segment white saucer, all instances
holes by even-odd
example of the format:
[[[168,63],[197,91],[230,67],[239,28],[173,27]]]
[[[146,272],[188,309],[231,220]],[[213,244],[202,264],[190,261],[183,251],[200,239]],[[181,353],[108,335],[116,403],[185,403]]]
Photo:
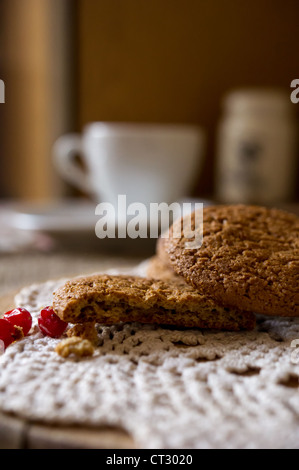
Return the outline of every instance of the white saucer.
[[[94,231],[100,216],[95,213],[97,205],[96,202],[75,198],[73,199],[66,199],[55,202],[12,202],[0,205],[0,213],[1,221],[8,227],[28,231],[45,232],[55,234],[60,234],[72,232],[89,232]],[[122,222],[113,220],[119,230],[122,226],[125,230],[129,219],[125,218]],[[199,201],[192,199],[187,199],[179,202],[190,202],[190,211],[194,210],[194,204]],[[149,221],[147,219],[141,222],[148,228]],[[210,201],[203,200],[204,205],[209,205]],[[153,222],[151,220],[151,228],[153,228]]]
[[[93,231],[98,218],[95,214],[95,210],[96,204],[88,201],[83,201],[76,199],[66,199],[68,200],[53,202],[43,202],[39,203],[35,202],[17,202],[6,204],[2,206],[2,219],[6,225],[21,230],[46,232],[61,233],[59,232],[89,231]]]

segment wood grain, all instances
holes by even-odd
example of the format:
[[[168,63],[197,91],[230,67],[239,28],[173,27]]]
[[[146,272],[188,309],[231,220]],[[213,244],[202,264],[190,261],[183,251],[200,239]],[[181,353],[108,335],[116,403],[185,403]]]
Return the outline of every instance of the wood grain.
[[[137,447],[130,435],[124,429],[113,427],[98,427],[68,426],[48,425],[43,423],[31,422],[20,417],[7,414],[0,412],[0,449],[106,449],[132,449]],[[12,292],[0,297],[0,315],[14,307],[14,297],[16,293]]]

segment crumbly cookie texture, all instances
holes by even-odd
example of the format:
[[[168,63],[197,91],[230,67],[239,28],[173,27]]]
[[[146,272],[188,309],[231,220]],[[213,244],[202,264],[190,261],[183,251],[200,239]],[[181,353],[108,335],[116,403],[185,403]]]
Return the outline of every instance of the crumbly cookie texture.
[[[176,274],[174,270],[169,266],[165,264],[161,258],[157,256],[154,256],[149,260],[147,269],[146,274],[148,278],[158,279],[164,281],[171,281],[176,283],[180,285],[186,285],[186,282],[183,277]]]
[[[253,329],[255,325],[255,317],[252,313],[221,307],[188,285],[180,286],[175,283],[133,276],[94,275],[69,281],[54,293],[53,300],[53,309],[62,320],[75,324],[94,321],[101,324],[111,325],[122,322],[152,323],[185,327],[210,328],[236,331],[244,329]]]
[[[15,325],[14,328],[14,340],[17,341],[24,338],[24,335],[23,328],[19,326]]]
[[[86,323],[76,324],[72,326],[72,327],[68,329],[66,333],[68,337],[72,337],[74,336],[89,340],[94,346],[97,346],[99,342],[99,338],[95,322],[84,322]]]
[[[64,358],[71,356],[69,355],[74,355],[77,357],[81,357],[92,356],[94,352],[94,347],[92,343],[88,340],[82,338],[78,336],[71,336],[73,337],[66,338],[61,341],[56,345],[55,350],[58,354]]]
[[[222,305],[252,311],[259,314],[285,316],[299,316],[299,218],[295,215],[276,209],[255,206],[239,205],[204,207],[203,224],[203,243],[199,249],[186,249],[185,242],[190,240],[185,232],[179,237],[173,237],[174,229],[176,234],[183,226],[184,218],[176,222],[170,230],[169,238],[161,240],[157,243],[158,256],[169,263],[174,271],[185,279],[187,283],[210,296]],[[195,229],[195,213],[192,213],[191,230]]]

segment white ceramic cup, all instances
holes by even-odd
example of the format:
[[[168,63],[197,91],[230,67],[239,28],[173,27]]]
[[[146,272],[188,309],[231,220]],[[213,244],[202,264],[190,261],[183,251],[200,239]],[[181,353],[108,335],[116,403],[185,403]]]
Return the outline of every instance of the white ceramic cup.
[[[67,181],[89,195],[98,202],[108,202],[117,205],[118,195],[126,195],[127,203],[141,202],[146,205],[155,202],[162,202],[171,203],[189,195],[201,166],[203,156],[204,136],[202,129],[191,125],[141,124],[93,122],[87,125],[83,130],[83,134],[67,134],[61,137],[55,142],[53,150],[55,166],[62,177]],[[83,170],[74,157],[79,154],[82,158],[87,169]]]

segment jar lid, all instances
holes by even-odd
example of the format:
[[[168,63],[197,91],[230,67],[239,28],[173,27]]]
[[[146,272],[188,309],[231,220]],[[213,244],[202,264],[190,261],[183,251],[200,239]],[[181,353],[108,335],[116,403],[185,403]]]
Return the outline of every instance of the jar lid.
[[[282,89],[262,88],[249,88],[247,89],[237,89],[227,94],[224,100],[224,105],[227,110],[231,112],[243,113],[244,112],[255,112],[283,113],[293,111],[293,108],[290,99],[290,95]]]

